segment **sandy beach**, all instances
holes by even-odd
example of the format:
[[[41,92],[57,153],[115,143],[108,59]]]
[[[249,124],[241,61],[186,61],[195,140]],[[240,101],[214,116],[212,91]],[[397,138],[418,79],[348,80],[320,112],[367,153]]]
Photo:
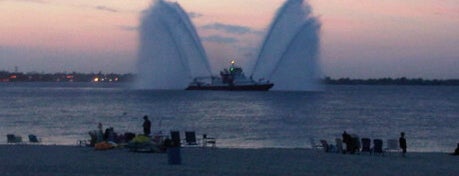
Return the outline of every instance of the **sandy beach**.
[[[458,163],[459,157],[449,155],[445,153],[409,153],[405,159],[397,153],[388,153],[384,156],[373,156],[368,154],[352,155],[338,154],[309,149],[257,149],[195,148],[181,148],[182,165],[169,165],[167,153],[134,153],[124,149],[116,149],[105,151],[96,151],[92,148],[72,146],[40,145],[0,145],[0,175],[10,176],[35,175],[119,175],[457,175],[459,171]]]

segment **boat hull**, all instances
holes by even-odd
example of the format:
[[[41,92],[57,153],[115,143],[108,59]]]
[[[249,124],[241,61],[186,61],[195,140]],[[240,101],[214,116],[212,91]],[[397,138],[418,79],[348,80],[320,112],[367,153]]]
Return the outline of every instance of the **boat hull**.
[[[258,85],[236,85],[232,86],[226,85],[224,86],[204,85],[201,86],[193,85],[188,86],[185,90],[211,90],[230,91],[267,91],[274,86],[272,85],[274,84],[262,84]]]

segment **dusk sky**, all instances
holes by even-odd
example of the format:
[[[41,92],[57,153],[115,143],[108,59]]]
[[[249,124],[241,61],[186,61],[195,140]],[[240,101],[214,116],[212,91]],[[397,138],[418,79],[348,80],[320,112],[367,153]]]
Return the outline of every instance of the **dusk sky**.
[[[403,77],[415,78],[459,78],[459,0],[312,0],[308,1],[313,8],[314,14],[321,20],[321,66],[324,75],[336,78],[346,77],[357,78]],[[36,71],[41,72],[112,72],[121,73],[136,72],[136,65],[139,36],[137,31],[142,11],[150,6],[151,0],[0,0],[0,70],[13,71],[16,65],[22,72]],[[227,65],[226,61],[234,57],[239,58],[241,63],[249,63],[254,61],[264,35],[276,11],[285,0],[178,0],[177,2],[188,12],[202,40],[211,63],[217,70]]]

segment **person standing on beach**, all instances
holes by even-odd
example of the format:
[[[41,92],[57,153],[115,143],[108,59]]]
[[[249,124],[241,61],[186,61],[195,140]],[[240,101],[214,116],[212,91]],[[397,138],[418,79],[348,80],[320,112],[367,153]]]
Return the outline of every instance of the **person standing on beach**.
[[[402,155],[404,158],[407,151],[407,146],[405,137],[405,133],[403,132],[401,132],[401,135],[399,139],[399,143],[400,147],[402,150]]]
[[[145,136],[149,136],[151,132],[151,124],[150,120],[149,120],[147,115],[146,115],[142,118],[144,118],[143,128],[144,134]]]
[[[99,122],[97,128],[99,129],[97,130],[95,136],[96,134],[96,139],[95,143],[96,143],[100,142],[104,140],[104,136],[103,127],[102,123]]]
[[[103,131],[103,127],[102,123],[99,122],[97,128],[98,126],[98,129],[101,133]]]

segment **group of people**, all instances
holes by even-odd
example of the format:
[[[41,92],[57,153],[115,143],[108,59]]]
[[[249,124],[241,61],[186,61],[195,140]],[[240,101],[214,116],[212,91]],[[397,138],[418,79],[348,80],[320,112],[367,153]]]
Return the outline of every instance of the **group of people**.
[[[346,149],[345,149],[344,153],[349,153],[353,154],[359,150],[360,146],[360,142],[359,142],[357,137],[353,137],[345,131],[344,131],[342,135],[343,141],[346,145]],[[400,133],[399,142],[399,146],[402,150],[402,156],[405,157],[407,152],[407,145],[404,131]],[[143,131],[145,136],[150,136],[151,132],[151,122],[146,114],[143,118],[144,120],[142,127],[143,127]],[[104,140],[108,140],[113,139],[116,135],[113,128],[112,127],[108,128],[107,128],[103,134],[103,138]],[[459,144],[458,142],[457,147],[452,155],[459,155]],[[102,132],[102,124],[100,123],[99,122],[98,127],[99,131]]]
[[[99,129],[97,130],[91,131],[89,132],[91,136],[93,136],[94,141],[90,141],[92,145],[99,142],[104,141],[111,141],[117,143],[121,140],[124,139],[124,135],[119,135],[115,132],[113,127],[109,127],[104,130],[103,127],[102,123],[98,123],[97,128]],[[147,115],[146,114],[143,118],[144,120],[142,127],[143,125],[143,134],[146,136],[150,136],[151,132],[151,121],[149,120]],[[127,136],[131,139],[136,135],[130,132]]]
[[[344,153],[349,153],[353,154],[359,150],[360,146],[360,142],[358,138],[359,137],[354,136],[354,137],[349,134],[348,134],[345,130],[342,135],[343,141],[346,145],[346,149],[345,149]],[[402,150],[402,156],[404,157],[406,156],[407,148],[406,140],[404,132],[401,132],[399,140],[399,146]],[[457,150],[459,155],[459,143],[458,145],[458,149]]]
[[[352,154],[359,150],[359,143],[358,138],[353,137],[345,131],[344,131],[342,135],[343,141],[346,145],[346,151],[345,149],[344,153],[350,153]],[[404,131],[403,133],[402,131],[400,134],[399,141],[399,146],[402,151],[402,156],[405,157],[407,152],[407,144]],[[459,143],[457,143],[457,146],[455,150],[451,155],[454,155],[459,156]]]
[[[345,143],[346,145],[346,147],[343,153],[349,153],[353,154],[357,151],[359,150],[360,146],[359,147],[359,142],[357,137],[353,137],[345,131],[344,131],[342,135],[344,145]]]

